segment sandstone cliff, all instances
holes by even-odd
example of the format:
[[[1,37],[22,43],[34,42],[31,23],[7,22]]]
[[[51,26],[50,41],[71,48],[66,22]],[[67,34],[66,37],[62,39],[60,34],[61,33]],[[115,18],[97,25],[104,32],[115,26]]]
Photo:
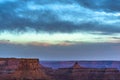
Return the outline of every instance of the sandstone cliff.
[[[91,64],[92,66],[95,65],[95,67],[99,67],[99,68],[90,68],[79,65],[79,63],[77,62],[70,67],[64,68],[54,69],[46,67],[40,64],[38,59],[27,59],[23,58],[19,59],[13,58],[0,58],[0,80],[120,80],[120,72],[118,68],[120,64],[118,62],[110,63],[111,64],[107,64],[113,66],[110,68],[105,68],[107,67],[101,68],[100,68],[98,63],[99,62],[92,62]],[[117,68],[113,68],[114,66],[118,66]],[[102,62],[99,63],[102,64]],[[88,61],[87,63],[89,63]]]
[[[20,59],[11,58],[8,58],[4,59],[0,59],[0,75],[1,73],[0,78],[0,80],[15,80],[13,79],[18,80],[27,80],[25,79],[30,80],[38,79],[39,80],[39,79],[42,80],[50,80],[50,77],[47,75],[46,74],[42,69],[42,65],[39,64],[39,60],[37,59],[22,59],[24,58]]]

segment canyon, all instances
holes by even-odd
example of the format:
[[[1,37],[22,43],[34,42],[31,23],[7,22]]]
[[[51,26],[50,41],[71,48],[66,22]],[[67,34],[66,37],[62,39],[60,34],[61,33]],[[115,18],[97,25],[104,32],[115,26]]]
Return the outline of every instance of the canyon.
[[[81,67],[80,62],[75,62],[72,66],[68,67],[64,67],[63,69],[63,67],[55,69],[51,68],[52,67],[47,67],[44,65],[40,63],[39,59],[25,58],[0,58],[0,80],[120,80],[120,71],[118,67],[120,67],[120,64],[117,62],[112,63],[112,66],[116,66],[117,64],[117,67],[111,67],[107,68],[109,67],[96,68],[96,67],[94,68],[82,66]],[[92,65],[96,66],[98,65],[97,60],[96,62],[92,62],[91,61]],[[102,65],[102,60],[101,63]],[[103,63],[104,65],[104,62]]]

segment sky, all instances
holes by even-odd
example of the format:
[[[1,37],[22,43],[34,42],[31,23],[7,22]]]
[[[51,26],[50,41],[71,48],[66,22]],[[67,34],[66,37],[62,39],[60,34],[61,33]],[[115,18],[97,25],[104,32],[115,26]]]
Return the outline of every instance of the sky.
[[[7,57],[28,58],[38,58],[41,60],[120,60],[119,55],[120,57],[120,0],[0,0],[0,57]]]

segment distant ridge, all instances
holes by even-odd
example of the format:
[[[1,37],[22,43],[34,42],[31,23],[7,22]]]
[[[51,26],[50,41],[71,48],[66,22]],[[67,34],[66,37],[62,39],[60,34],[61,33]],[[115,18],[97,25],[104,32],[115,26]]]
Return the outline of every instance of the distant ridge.
[[[94,68],[116,68],[120,70],[120,61],[77,61],[81,67]],[[40,62],[42,65],[46,65],[44,66],[55,68],[55,69],[60,68],[72,67],[76,61],[42,61]]]

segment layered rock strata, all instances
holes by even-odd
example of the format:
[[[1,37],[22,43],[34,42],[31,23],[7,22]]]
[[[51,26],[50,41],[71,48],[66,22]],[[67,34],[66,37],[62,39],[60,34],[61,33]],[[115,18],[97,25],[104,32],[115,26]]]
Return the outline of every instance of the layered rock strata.
[[[0,59],[0,75],[1,73],[0,78],[0,80],[50,80],[50,78],[42,69],[42,65],[39,64],[39,60],[37,59],[25,59],[21,58],[23,59],[7,58],[9,59]]]

